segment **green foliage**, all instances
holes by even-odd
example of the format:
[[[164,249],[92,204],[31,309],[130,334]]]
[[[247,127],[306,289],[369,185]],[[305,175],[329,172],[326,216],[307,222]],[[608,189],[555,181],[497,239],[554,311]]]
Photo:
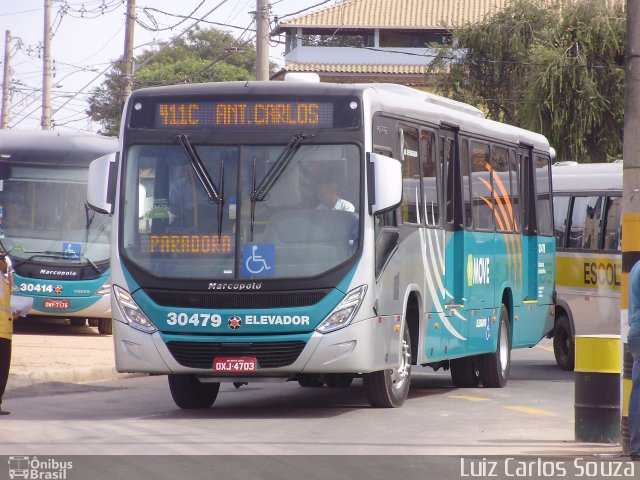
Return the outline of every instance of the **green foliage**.
[[[438,91],[453,98],[477,105],[487,112],[488,117],[538,131],[548,137],[558,154],[558,160],[603,161],[621,154],[624,73],[619,63],[624,54],[625,18],[622,3],[593,0],[556,1],[548,0],[515,0],[506,9],[488,16],[482,23],[466,26],[454,32],[457,42],[454,47],[441,49],[436,60],[430,67],[430,76]]]
[[[238,51],[226,50],[237,46],[236,40],[231,34],[215,29],[202,29],[196,28],[166,48],[157,48],[144,51],[134,59],[135,70],[133,89],[148,87],[184,83],[197,83],[255,79],[255,48],[251,43],[238,46]],[[119,100],[122,82],[122,74],[121,61],[118,61],[100,86],[93,90],[89,100],[88,115],[103,127],[100,133],[111,135],[118,135],[122,106]]]

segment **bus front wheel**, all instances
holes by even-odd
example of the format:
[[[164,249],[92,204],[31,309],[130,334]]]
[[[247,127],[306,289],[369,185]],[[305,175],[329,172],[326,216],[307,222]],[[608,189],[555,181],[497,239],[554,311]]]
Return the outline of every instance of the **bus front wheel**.
[[[205,409],[211,407],[216,400],[221,383],[209,383],[201,382],[195,375],[185,374],[168,374],[168,381],[172,397],[176,405],[183,409]]]
[[[566,315],[560,315],[557,320],[554,331],[553,342],[554,356],[559,367],[564,370],[571,371],[574,369],[575,361],[575,348],[574,339],[571,331],[569,319]]]
[[[366,396],[371,406],[382,408],[396,408],[402,406],[408,395],[411,377],[411,345],[409,329],[407,324],[405,324],[403,338],[401,344],[400,364],[396,369],[390,370],[383,370],[365,374],[363,376],[363,383]]]
[[[113,330],[112,319],[108,318],[101,318],[99,319],[98,320],[98,330],[99,334],[106,335],[111,335]]]
[[[503,303],[501,308],[496,351],[494,353],[479,355],[477,358],[480,379],[484,387],[493,388],[502,388],[507,384],[510,367],[511,341],[509,322],[509,315],[506,307]]]

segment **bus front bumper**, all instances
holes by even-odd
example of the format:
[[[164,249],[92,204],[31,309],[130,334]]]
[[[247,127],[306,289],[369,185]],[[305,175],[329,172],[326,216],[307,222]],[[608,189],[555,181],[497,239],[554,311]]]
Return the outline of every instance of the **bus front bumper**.
[[[179,341],[230,345],[234,343],[253,344],[290,340],[299,340],[304,337],[306,344],[295,360],[288,365],[275,368],[261,368],[258,361],[257,371],[242,374],[242,378],[279,377],[288,378],[297,373],[366,373],[397,366],[399,359],[400,332],[397,326],[397,316],[366,318],[339,330],[324,334],[315,331],[305,335],[236,336],[212,336],[204,339],[200,336],[179,335]],[[119,321],[113,321],[113,328],[115,348],[116,367],[119,372],[139,372],[161,374],[175,373],[214,377],[222,381],[233,381],[238,375],[221,374],[213,370],[214,357],[210,359],[210,368],[192,368],[177,361],[159,332],[150,334],[139,331]]]

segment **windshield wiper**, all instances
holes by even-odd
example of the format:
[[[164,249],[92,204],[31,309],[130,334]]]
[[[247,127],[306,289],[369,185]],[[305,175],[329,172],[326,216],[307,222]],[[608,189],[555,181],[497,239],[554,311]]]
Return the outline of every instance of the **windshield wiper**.
[[[251,201],[254,202],[264,200],[272,187],[286,168],[291,159],[297,151],[301,144],[309,135],[302,133],[294,135],[275,161],[275,165],[268,171],[263,179],[258,186],[251,194]]]
[[[177,137],[179,142],[191,163],[192,166],[210,201],[220,204],[224,200],[213,182],[202,161],[188,139],[188,135],[184,134],[178,134]],[[223,182],[222,177],[219,181]]]
[[[28,254],[33,254],[28,257],[14,264],[14,268],[22,265],[36,258],[42,257],[43,258],[68,259],[78,259],[79,256],[64,252],[46,250],[44,251],[28,251],[22,252]],[[91,259],[84,254],[79,255],[98,273],[102,273],[98,267]]]

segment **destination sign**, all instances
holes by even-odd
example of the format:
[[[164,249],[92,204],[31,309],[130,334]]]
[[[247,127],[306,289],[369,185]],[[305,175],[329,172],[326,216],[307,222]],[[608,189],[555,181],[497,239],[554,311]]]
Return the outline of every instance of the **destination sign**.
[[[296,102],[292,101],[252,102],[233,101],[225,102],[199,102],[164,102],[156,104],[154,127],[164,129],[210,129],[214,128],[233,129],[254,129],[287,128],[298,129],[302,127],[323,128],[330,128],[334,126],[334,104],[327,102]]]

